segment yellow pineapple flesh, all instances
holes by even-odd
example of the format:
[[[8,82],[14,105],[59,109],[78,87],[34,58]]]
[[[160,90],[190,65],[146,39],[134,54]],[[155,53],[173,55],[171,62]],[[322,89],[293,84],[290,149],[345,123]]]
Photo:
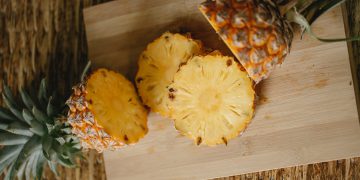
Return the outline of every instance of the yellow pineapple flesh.
[[[191,138],[198,144],[214,145],[219,144],[226,143],[231,139],[239,135],[247,126],[253,117],[254,111],[254,103],[255,93],[253,87],[253,82],[248,76],[241,66],[231,57],[219,55],[216,52],[214,55],[200,56],[196,56],[191,59],[184,65],[180,69],[174,76],[174,82],[168,88],[168,95],[171,118],[174,119],[176,128],[181,133]]]
[[[200,5],[200,10],[233,53],[246,70],[251,78],[257,83],[263,79],[267,78],[276,65],[282,63],[285,57],[289,52],[293,35],[291,27],[287,21],[282,18],[276,4],[270,0],[261,0],[257,1],[249,0],[208,0]]]
[[[180,65],[184,63],[193,56],[201,53],[202,46],[200,42],[192,39],[188,36],[166,32],[160,37],[148,45],[145,51],[141,55],[138,62],[139,69],[136,78],[136,84],[140,95],[144,104],[150,107],[155,112],[159,113],[164,116],[168,116],[167,97],[167,86],[172,82],[174,74],[176,73]]]
[[[137,142],[148,132],[147,121],[147,111],[141,103],[131,82],[121,75],[113,71],[103,69],[99,69],[90,75],[86,81],[74,88],[74,93],[67,102],[70,109],[68,116],[68,120],[73,128],[73,133],[77,135],[80,139],[83,147],[87,148],[96,149],[100,152],[106,149],[117,149],[127,144],[132,144]]]

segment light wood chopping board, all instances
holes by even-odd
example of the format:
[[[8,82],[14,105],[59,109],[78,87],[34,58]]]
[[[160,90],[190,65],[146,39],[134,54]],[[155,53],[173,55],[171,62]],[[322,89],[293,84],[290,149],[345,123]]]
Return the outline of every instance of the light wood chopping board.
[[[298,33],[294,39],[291,53],[282,65],[275,70],[271,77],[258,85],[260,90],[258,103],[255,118],[243,135],[230,141],[227,146],[221,145],[215,147],[195,146],[191,140],[178,134],[174,127],[172,121],[151,113],[149,117],[149,132],[147,136],[134,146],[127,147],[115,152],[104,152],[107,179],[198,179],[218,177],[291,166],[360,156],[360,129],[351,75],[346,42],[328,44],[322,43],[305,36],[301,42]],[[90,57],[96,67],[106,67],[119,71],[132,80],[137,68],[137,58],[146,45],[167,30],[185,32],[191,32],[195,38],[201,39],[208,47],[219,49],[228,54],[228,50],[198,11],[197,7],[201,1],[197,0],[120,0],[85,9],[84,13]],[[342,17],[340,8],[336,8],[319,19],[313,26],[313,30],[323,37],[344,37],[344,31]]]

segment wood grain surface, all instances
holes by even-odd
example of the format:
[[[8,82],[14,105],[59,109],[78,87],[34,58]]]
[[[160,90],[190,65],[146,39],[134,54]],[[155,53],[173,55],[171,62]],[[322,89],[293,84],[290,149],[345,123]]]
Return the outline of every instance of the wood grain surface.
[[[117,179],[121,177],[127,179],[134,179],[151,178],[155,179],[184,178],[208,178],[311,163],[357,156],[360,156],[360,129],[346,42],[327,44],[319,42],[306,36],[301,41],[298,32],[295,37],[291,53],[281,67],[276,69],[269,78],[260,84],[259,99],[255,117],[249,127],[243,135],[229,142],[226,147],[220,146],[211,148],[194,146],[193,142],[179,135],[175,130],[171,121],[154,114],[149,115],[149,134],[135,146],[131,146],[115,152],[105,152],[104,156],[108,179]],[[109,68],[119,71],[132,80],[137,69],[137,58],[146,45],[166,31],[179,32],[191,32],[193,38],[202,40],[206,46],[228,52],[226,47],[200,13],[197,8],[201,0],[159,0],[155,1],[137,0],[120,0],[85,9],[84,14],[89,50],[89,56],[96,66]],[[313,26],[313,31],[321,33],[321,37],[341,37],[345,36],[342,16],[340,8],[336,8],[319,19]]]
[[[28,85],[33,79],[36,82],[45,75],[49,75],[53,85],[56,84],[61,84],[62,91],[67,94],[69,89],[76,79],[84,64],[87,58],[87,50],[84,26],[81,12],[83,8],[103,2],[100,0],[96,1],[88,0],[54,0],[50,1],[32,0],[27,1],[19,0],[0,0],[0,79],[9,82],[14,90],[23,85]],[[273,170],[223,178],[221,179],[356,179],[360,179],[360,158],[354,158],[341,160]],[[59,168],[60,173],[60,177],[55,177],[47,168],[43,179],[75,179],[79,180],[96,179],[106,179],[102,156],[94,152],[88,152],[85,159],[79,163],[80,168],[72,169]],[[348,22],[350,34],[360,34],[360,28],[358,27],[360,19],[358,12],[360,6],[358,0],[348,0],[346,8],[351,17],[345,18]],[[355,65],[355,77],[360,59],[359,43],[355,42],[349,44],[353,47],[350,53]]]

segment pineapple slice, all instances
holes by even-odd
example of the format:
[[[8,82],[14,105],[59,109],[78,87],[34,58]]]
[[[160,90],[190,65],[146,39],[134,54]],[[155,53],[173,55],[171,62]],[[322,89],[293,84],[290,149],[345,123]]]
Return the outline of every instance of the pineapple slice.
[[[74,88],[74,93],[68,101],[67,103],[70,108],[68,119],[73,128],[73,132],[79,137],[84,147],[96,149],[100,152],[106,149],[116,149],[126,144],[130,144],[138,142],[140,138],[144,137],[148,130],[147,123],[147,111],[142,105],[131,82],[121,75],[112,71],[104,69],[100,69],[91,74],[87,81]]]
[[[146,47],[146,50],[141,55],[138,63],[139,67],[139,70],[136,76],[136,82],[138,89],[140,95],[144,104],[148,106],[155,112],[159,113],[164,116],[168,116],[167,97],[168,95],[167,90],[167,86],[172,82],[174,74],[178,71],[179,66],[193,56],[199,54],[201,51],[202,47],[200,42],[192,39],[189,37],[178,34],[174,34],[167,32]]]
[[[203,143],[207,145],[226,144],[228,140],[238,136],[246,127],[252,119],[254,112],[254,102],[255,94],[252,81],[247,74],[237,62],[231,57],[219,55],[214,55],[200,56],[196,56],[189,60],[186,65],[181,66],[180,70],[175,74],[173,83],[168,86],[168,93],[169,105],[171,117],[175,122],[175,127],[183,134],[195,140],[196,144]]]

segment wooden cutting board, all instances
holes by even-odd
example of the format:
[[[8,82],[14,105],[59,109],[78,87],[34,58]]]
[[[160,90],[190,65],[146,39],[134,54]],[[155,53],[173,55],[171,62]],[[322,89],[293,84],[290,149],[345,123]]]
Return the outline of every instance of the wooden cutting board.
[[[357,112],[346,43],[344,42],[328,44],[322,43],[305,36],[301,42],[298,33],[294,39],[291,53],[281,67],[277,68],[270,78],[262,82],[258,87],[260,96],[255,117],[249,127],[242,136],[230,141],[227,146],[221,145],[214,147],[197,146],[190,140],[182,136],[174,129],[172,121],[151,113],[149,117],[149,134],[137,144],[114,152],[104,152],[107,179],[199,179],[217,177],[305,164],[360,156],[360,126]],[[106,67],[119,71],[132,80],[136,71],[137,58],[146,45],[164,32],[169,30],[175,32],[191,32],[195,38],[201,39],[208,47],[219,49],[228,54],[228,50],[208,24],[197,9],[200,0],[120,0],[85,9],[84,13],[90,58],[96,67]],[[344,37],[344,31],[341,10],[337,8],[318,19],[312,29],[323,37]]]

